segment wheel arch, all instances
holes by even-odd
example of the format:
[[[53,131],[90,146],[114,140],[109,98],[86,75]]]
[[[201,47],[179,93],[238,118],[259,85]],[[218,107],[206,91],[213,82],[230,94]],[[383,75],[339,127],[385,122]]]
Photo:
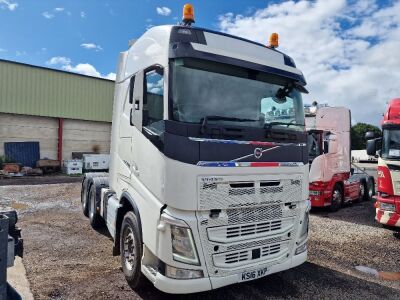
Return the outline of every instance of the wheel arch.
[[[139,231],[141,236],[141,240],[143,241],[142,226],[141,218],[139,210],[137,205],[133,198],[127,191],[123,192],[120,198],[120,208],[118,209],[116,221],[115,232],[114,244],[113,251],[113,255],[116,256],[120,254],[120,246],[119,242],[120,238],[120,228],[122,224],[123,219],[126,213],[130,211],[133,211],[138,220],[139,226]]]

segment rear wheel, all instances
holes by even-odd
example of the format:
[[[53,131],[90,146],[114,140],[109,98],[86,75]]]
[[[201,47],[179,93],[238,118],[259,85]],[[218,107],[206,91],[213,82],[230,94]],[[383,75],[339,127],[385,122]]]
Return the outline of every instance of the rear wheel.
[[[88,183],[86,179],[84,179],[82,183],[81,194],[81,202],[83,214],[87,217],[89,216],[88,201],[88,196],[87,185]]]
[[[139,230],[139,226],[138,221],[136,215],[132,212],[128,212],[124,217],[121,227],[120,239],[121,259],[122,268],[126,279],[128,283],[132,289],[137,289],[141,287],[145,281],[144,276],[141,271],[141,261],[143,249],[141,235]]]
[[[341,207],[343,203],[343,197],[342,188],[339,186],[341,185],[336,184],[333,190],[332,195],[330,209],[330,211],[334,212],[338,211]]]
[[[97,204],[96,193],[96,187],[94,183],[90,186],[90,188],[88,197],[88,201],[89,209],[88,207],[90,226],[91,224],[92,228],[97,229],[101,227],[102,225],[102,220],[98,213],[97,208],[98,208]]]

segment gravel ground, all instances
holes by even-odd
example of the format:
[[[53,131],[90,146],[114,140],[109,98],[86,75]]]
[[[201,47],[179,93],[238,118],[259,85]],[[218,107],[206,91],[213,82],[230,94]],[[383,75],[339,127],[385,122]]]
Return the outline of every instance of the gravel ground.
[[[213,299],[221,297],[231,299],[328,299],[400,299],[400,282],[383,281],[365,276],[354,269],[355,265],[364,265],[386,271],[400,271],[400,235],[374,223],[373,201],[350,205],[336,213],[328,213],[322,210],[315,211],[311,216],[311,230],[308,262],[297,268],[250,282],[230,286],[213,291],[185,296],[172,296],[160,292],[150,285],[138,293],[132,292],[125,281],[120,267],[119,258],[111,255],[112,244],[110,238],[104,233],[100,233],[91,229],[87,219],[82,215],[80,207],[80,183],[20,186],[0,186],[0,203],[14,207],[18,210],[25,244],[25,256],[23,260],[26,268],[32,291],[36,299]]]

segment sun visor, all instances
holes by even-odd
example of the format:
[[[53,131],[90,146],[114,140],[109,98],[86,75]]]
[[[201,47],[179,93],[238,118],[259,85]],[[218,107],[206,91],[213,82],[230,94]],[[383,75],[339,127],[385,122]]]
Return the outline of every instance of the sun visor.
[[[339,132],[349,132],[351,123],[350,110],[346,108],[342,107],[324,107],[319,109],[318,110],[315,119],[315,123],[314,125],[317,129],[326,131]]]

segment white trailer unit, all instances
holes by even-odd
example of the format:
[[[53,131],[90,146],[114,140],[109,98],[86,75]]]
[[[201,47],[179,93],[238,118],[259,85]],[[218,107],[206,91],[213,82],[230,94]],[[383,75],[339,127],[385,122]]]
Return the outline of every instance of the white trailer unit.
[[[81,160],[77,160],[64,160],[63,163],[63,172],[67,174],[68,175],[75,175],[82,174],[83,166],[83,161]]]
[[[108,170],[109,168],[110,155],[108,154],[84,154],[83,157],[83,166],[86,172],[87,171],[91,171]]]
[[[114,255],[121,255],[122,269],[131,288],[138,288],[146,277],[156,288],[169,293],[194,293],[254,279],[297,266],[305,262],[307,257],[308,213],[310,206],[308,199],[308,163],[307,138],[301,93],[305,91],[305,79],[290,57],[270,47],[226,34],[189,26],[191,18],[184,17],[186,26],[159,26],[149,29],[125,52],[120,55],[116,82],[112,124],[111,157],[109,176],[92,173],[86,174],[82,187],[82,206],[93,227],[106,225],[114,241]]]

